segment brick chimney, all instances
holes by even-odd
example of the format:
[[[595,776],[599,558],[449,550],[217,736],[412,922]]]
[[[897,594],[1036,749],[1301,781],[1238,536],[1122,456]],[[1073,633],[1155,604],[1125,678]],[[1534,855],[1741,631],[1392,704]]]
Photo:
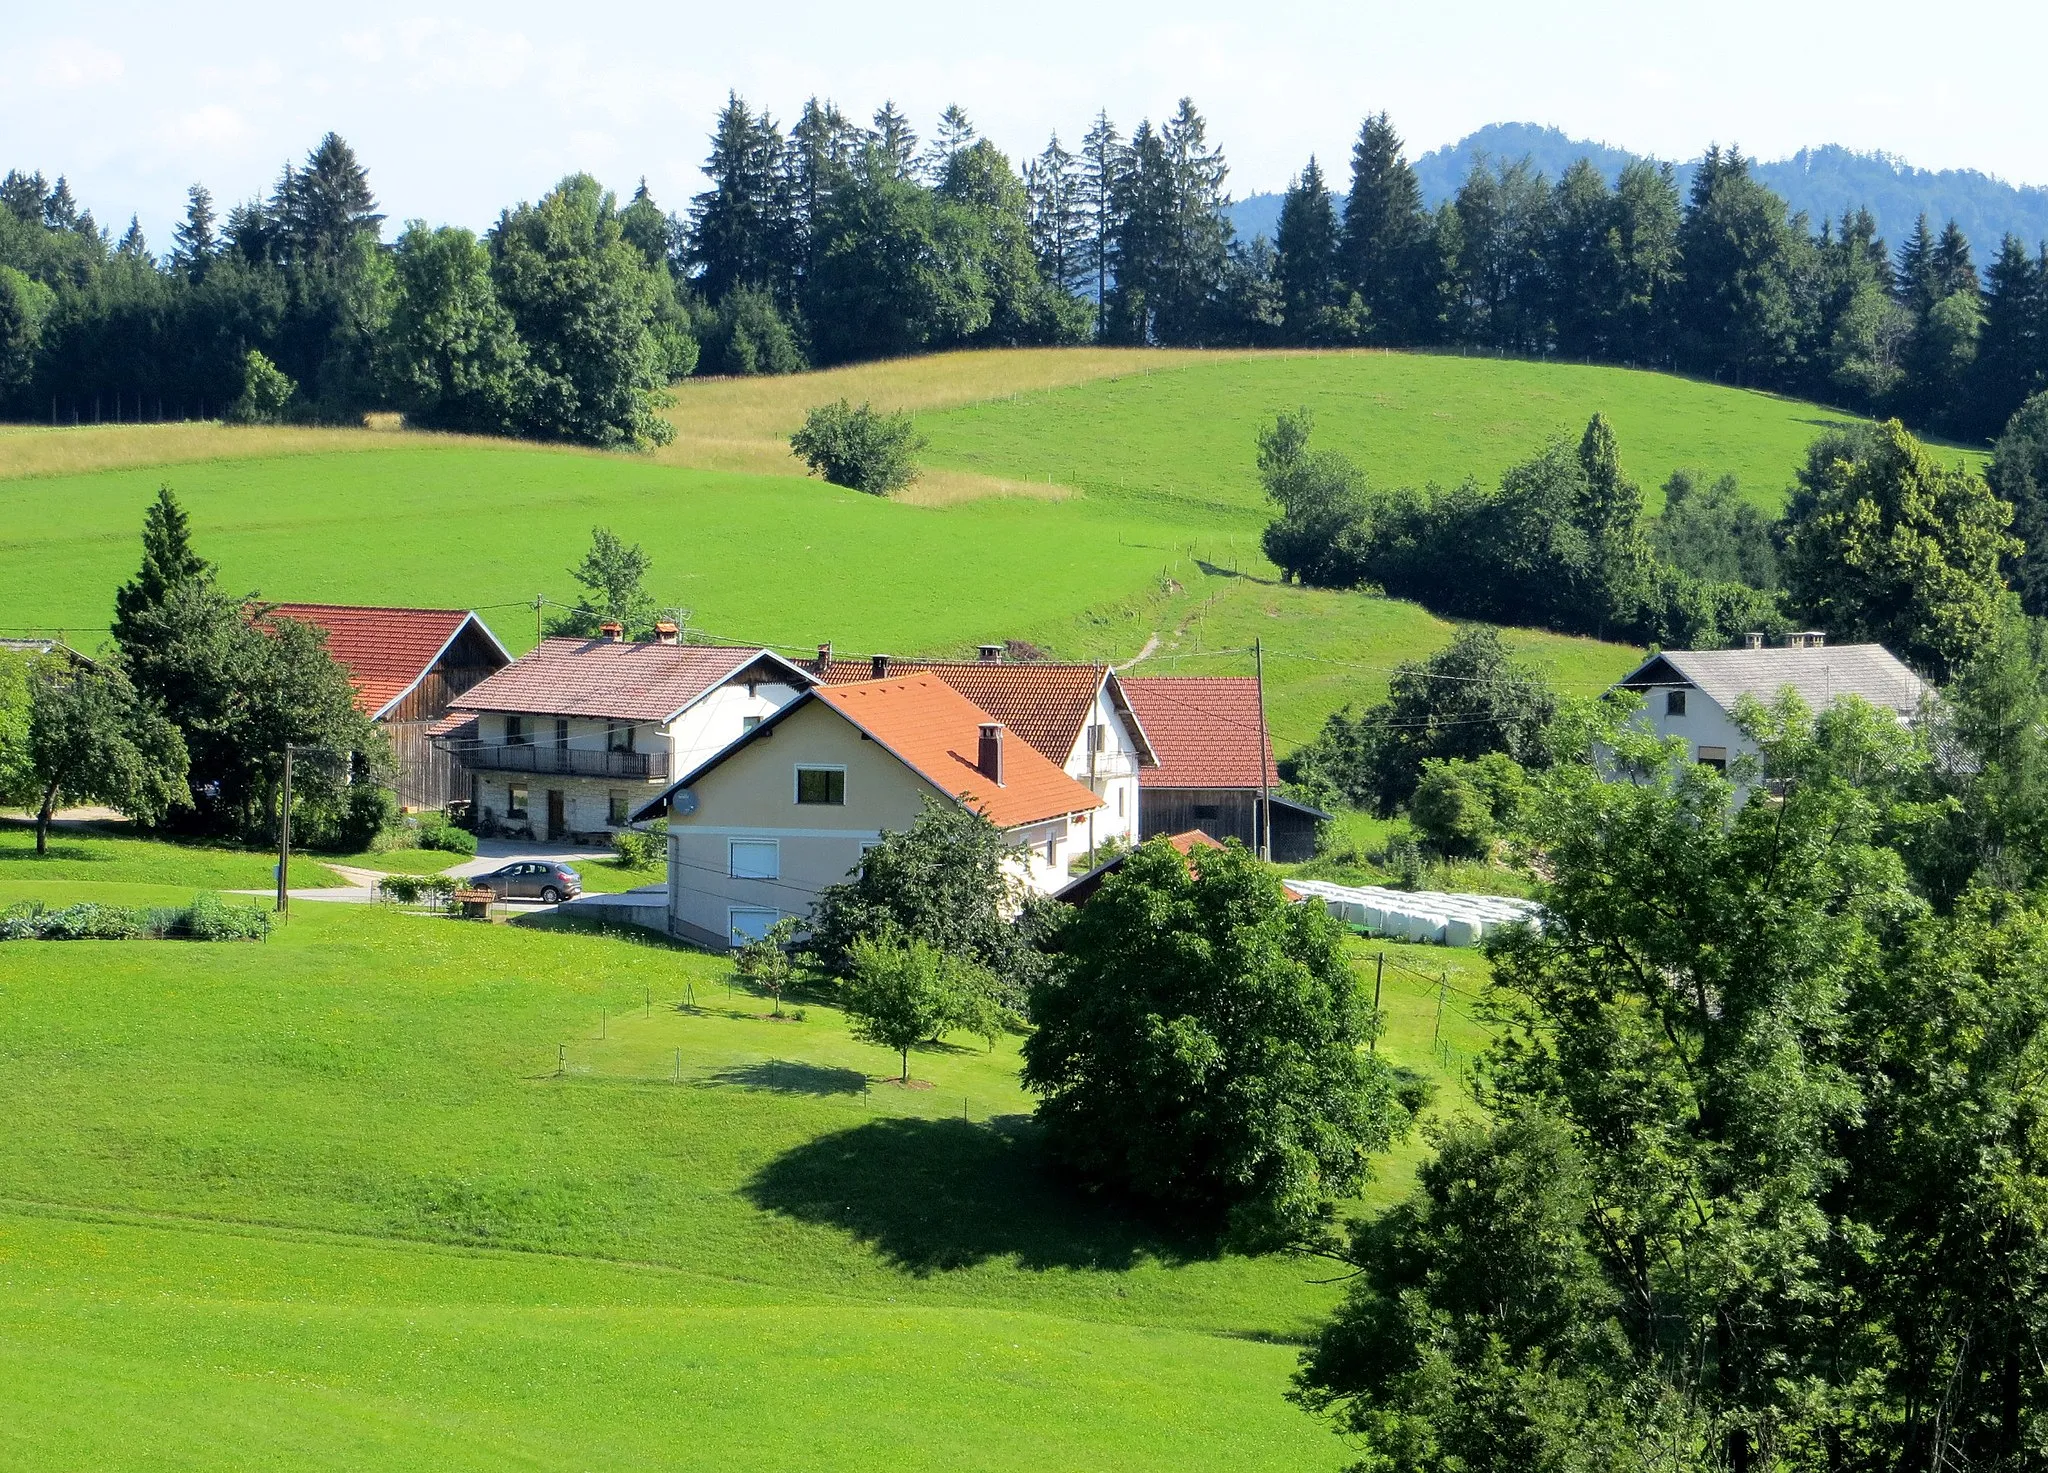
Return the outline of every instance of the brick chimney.
[[[1004,786],[1003,741],[1004,728],[1000,722],[981,723],[979,730],[979,746],[976,766],[980,773],[991,780],[999,787]]]
[[[624,634],[623,625],[616,621],[607,621],[602,623],[600,627],[601,637],[608,642],[622,642]]]
[[[822,642],[817,647],[817,657],[815,669],[818,674],[823,675],[828,671],[832,658],[832,646],[830,642]]]
[[[983,644],[978,647],[978,655],[979,663],[988,664],[999,664],[1003,662],[1004,652],[1004,646],[997,644]]]
[[[871,678],[878,680],[886,678],[889,674],[890,658],[887,654],[873,654],[871,658]]]
[[[654,625],[655,639],[658,644],[667,645],[676,645],[679,640],[679,629],[676,622],[669,620],[661,620]]]

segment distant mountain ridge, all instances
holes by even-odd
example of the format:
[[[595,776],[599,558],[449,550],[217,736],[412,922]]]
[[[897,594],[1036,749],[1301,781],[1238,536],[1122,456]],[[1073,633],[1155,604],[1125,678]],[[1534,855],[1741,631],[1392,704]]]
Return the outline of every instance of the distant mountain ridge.
[[[1806,213],[1816,227],[1821,219],[1838,219],[1845,209],[1869,208],[1887,242],[1896,247],[1923,211],[1937,225],[1953,217],[1970,241],[1980,267],[1994,255],[2005,233],[2017,235],[2032,251],[2048,238],[2048,187],[2012,185],[1975,170],[1922,170],[1882,153],[1859,153],[1838,144],[1800,150],[1792,158],[1755,165],[1755,176],[1787,200],[1791,211]],[[1553,181],[1581,157],[1587,158],[1612,182],[1625,165],[1643,156],[1607,144],[1573,139],[1557,128],[1524,123],[1489,124],[1457,142],[1422,155],[1413,162],[1428,207],[1453,197],[1478,156],[1502,162],[1527,157],[1532,167]],[[1240,238],[1275,234],[1282,195],[1257,193],[1234,205],[1231,214]],[[1348,176],[1348,156],[1323,161],[1334,189],[1341,193]],[[1696,160],[1674,167],[1681,195],[1688,189]]]

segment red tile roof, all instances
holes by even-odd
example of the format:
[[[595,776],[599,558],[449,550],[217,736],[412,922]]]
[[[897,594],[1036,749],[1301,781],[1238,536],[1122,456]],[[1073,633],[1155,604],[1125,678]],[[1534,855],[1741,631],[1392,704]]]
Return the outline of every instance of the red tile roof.
[[[1055,765],[1063,766],[1073,751],[1107,671],[1105,665],[1069,664],[915,661],[890,658],[887,666],[891,675],[921,672],[933,673],[1016,734]],[[873,680],[872,660],[836,659],[826,668],[825,681],[832,686]]]
[[[999,828],[1009,829],[1100,807],[1105,801],[1071,778],[1025,741],[1006,740],[1001,786],[982,774],[977,765],[981,726],[995,718],[934,673],[917,672],[876,681],[819,687],[812,693],[940,790],[982,813]]]
[[[1160,765],[1140,770],[1139,781],[1143,788],[1258,788],[1262,780],[1258,683],[1253,677],[1125,677],[1121,684],[1150,737]],[[1269,736],[1264,745],[1265,782],[1279,782]]]
[[[475,613],[463,610],[283,603],[267,607],[266,617],[288,618],[317,626],[326,632],[328,653],[349,670],[358,706],[367,715],[377,716],[412,689],[429,670],[464,626],[473,620],[492,646],[503,648]]]
[[[600,639],[548,638],[516,661],[465,692],[453,705],[460,710],[597,717],[644,722],[666,722],[707,692],[758,662],[769,662],[777,677],[799,687],[810,682],[809,674],[756,647],[644,643]]]

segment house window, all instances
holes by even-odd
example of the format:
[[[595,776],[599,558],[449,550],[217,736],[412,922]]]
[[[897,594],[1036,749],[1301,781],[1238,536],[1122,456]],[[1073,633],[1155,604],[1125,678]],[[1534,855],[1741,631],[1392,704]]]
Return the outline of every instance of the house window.
[[[556,718],[554,725],[554,745],[557,751],[563,751],[567,749],[569,744],[569,721],[565,718]]]
[[[1725,773],[1728,765],[1727,749],[1722,746],[1703,746],[1696,749],[1699,763],[1716,771]]]
[[[777,840],[735,839],[729,841],[729,877],[746,879],[771,880],[779,878],[779,844]]]
[[[1116,790],[1116,813],[1119,818],[1126,817],[1126,790],[1120,786]]]
[[[629,795],[623,790],[609,790],[607,800],[607,825],[615,827],[624,826],[628,821]]]
[[[729,935],[733,945],[740,946],[764,936],[780,917],[780,913],[775,909],[747,907],[730,907],[729,912]]]
[[[508,715],[505,719],[505,738],[507,746],[524,746],[528,741],[524,718],[518,715]]]
[[[632,753],[635,749],[635,724],[611,720],[608,724],[607,735],[607,751]]]
[[[763,718],[758,715],[748,715],[742,717],[742,730],[743,734],[751,732],[761,724]]]
[[[1686,715],[1686,692],[1682,690],[1672,690],[1666,693],[1666,715],[1680,717]]]
[[[528,789],[524,786],[510,786],[508,790],[507,811],[507,819],[524,820],[528,818]]]
[[[1091,754],[1099,754],[1107,749],[1106,726],[1099,723],[1090,726],[1089,730],[1088,749]]]
[[[845,801],[845,769],[838,767],[797,767],[796,772],[796,802],[801,805],[843,805]]]
[[[1044,849],[1044,863],[1049,867],[1057,867],[1058,830],[1054,829],[1047,834]]]

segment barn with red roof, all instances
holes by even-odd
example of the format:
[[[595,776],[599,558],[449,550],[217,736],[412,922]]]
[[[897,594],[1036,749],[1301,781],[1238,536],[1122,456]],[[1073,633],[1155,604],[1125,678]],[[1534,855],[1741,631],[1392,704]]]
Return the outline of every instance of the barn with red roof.
[[[407,808],[439,807],[467,795],[468,778],[446,752],[434,748],[428,728],[447,715],[454,700],[512,661],[511,655],[474,611],[301,603],[268,605],[264,616],[308,623],[325,631],[327,652],[350,673],[358,708],[387,729],[399,764],[399,801]]]

